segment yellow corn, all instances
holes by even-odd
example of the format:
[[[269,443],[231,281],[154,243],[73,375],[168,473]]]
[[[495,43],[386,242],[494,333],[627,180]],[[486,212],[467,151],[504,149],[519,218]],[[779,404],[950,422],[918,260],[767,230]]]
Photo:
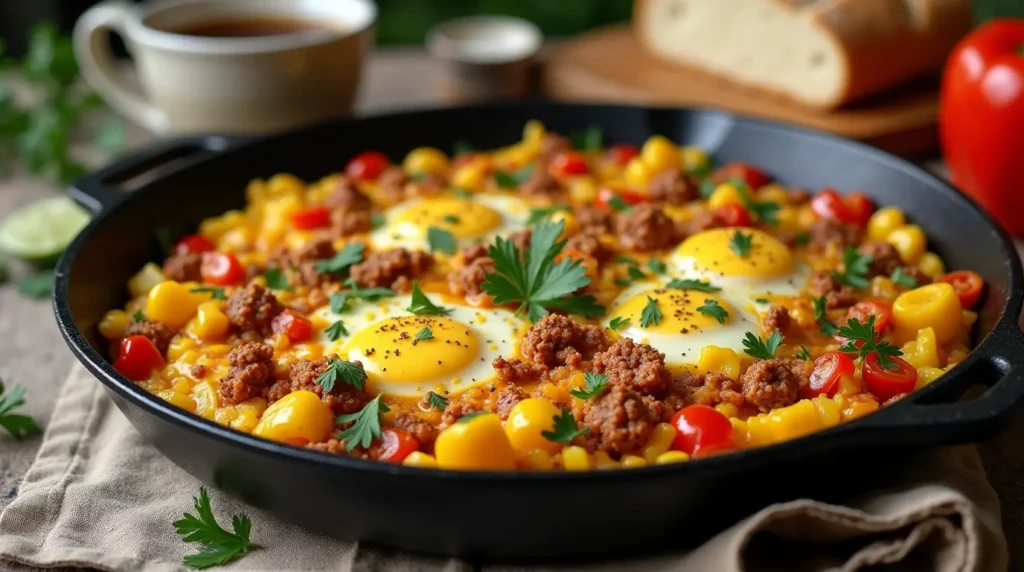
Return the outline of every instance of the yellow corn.
[[[576,203],[588,204],[593,203],[598,194],[598,185],[595,179],[590,176],[581,176],[570,179],[568,186],[570,199]]]
[[[98,325],[98,329],[102,336],[109,340],[115,340],[125,337],[127,329],[134,319],[125,312],[121,310],[112,310],[105,313]]]
[[[536,449],[528,452],[524,457],[524,463],[527,468],[534,470],[550,470],[554,468],[554,461],[552,455],[545,450],[541,449]]]
[[[208,419],[213,419],[215,412],[219,406],[219,399],[216,390],[210,382],[204,381],[195,384],[190,395],[196,404],[195,413]]]
[[[691,145],[680,148],[680,156],[682,163],[682,167],[688,172],[703,168],[710,163],[710,159],[706,152],[698,146]]]
[[[527,146],[539,148],[547,132],[543,123],[537,120],[530,120],[524,125],[522,143]]]
[[[528,398],[517,403],[510,411],[504,429],[512,448],[521,455],[533,450],[538,449],[546,451],[550,454],[556,453],[562,446],[545,438],[541,433],[552,431],[554,427],[554,418],[560,414],[560,410],[549,400],[541,398]]]
[[[719,403],[714,408],[718,411],[724,415],[729,418],[733,418],[738,417],[739,414],[737,406],[731,403]]]
[[[896,298],[892,306],[893,325],[908,336],[913,335],[921,329],[931,327],[934,331],[936,340],[941,344],[953,340],[961,329],[963,320],[961,304],[952,285],[941,282],[927,285],[905,292]]]
[[[679,148],[671,141],[663,136],[657,135],[653,135],[641,147],[639,156],[647,166],[650,173],[655,174],[671,168],[676,168],[680,167],[682,160]]]
[[[650,180],[653,174],[648,166],[644,162],[640,156],[636,156],[628,161],[625,167],[623,176],[627,185],[637,188],[645,188]]]
[[[811,400],[813,404],[817,409],[823,427],[830,427],[838,424],[841,419],[841,413],[838,405],[834,400],[824,396],[819,396]]]
[[[146,296],[152,288],[166,280],[166,279],[160,267],[153,263],[146,263],[142,269],[128,280],[127,286],[130,294],[134,297]]]
[[[511,470],[515,468],[515,453],[497,415],[486,413],[472,418],[467,421],[461,421],[447,427],[439,434],[435,443],[435,454],[439,467],[447,469],[480,470]]]
[[[889,277],[883,276],[877,276],[871,279],[870,288],[871,295],[884,301],[890,303],[896,298],[899,293],[894,282]]]
[[[599,470],[615,469],[619,467],[619,463],[610,457],[607,452],[601,451],[597,451],[592,455],[595,468]]]
[[[668,451],[658,456],[655,461],[655,464],[662,465],[683,462],[689,461],[690,457],[687,453],[680,451]]]
[[[774,202],[780,205],[785,205],[788,201],[788,193],[784,187],[777,183],[770,183],[757,191],[757,198],[760,200],[770,202]]]
[[[574,214],[568,211],[559,211],[554,213],[550,216],[550,220],[555,223],[560,222],[564,222],[564,227],[562,235],[559,237],[564,239],[579,232],[580,227],[576,217]]]
[[[449,160],[446,154],[438,149],[431,147],[420,147],[414,149],[407,154],[403,162],[403,167],[407,173],[423,173],[446,174],[450,167]]]
[[[287,194],[269,200],[264,204],[262,222],[259,229],[258,242],[270,249],[274,245],[282,241],[287,233],[292,232],[291,215],[303,208],[300,194]]]
[[[718,185],[709,197],[708,202],[708,207],[712,209],[717,209],[727,205],[734,204],[742,205],[742,199],[739,191],[733,183],[725,182]]]
[[[238,417],[238,411],[231,407],[223,407],[215,410],[213,420],[217,423],[223,426],[228,426]]]
[[[147,298],[146,315],[149,319],[161,322],[174,329],[178,329],[186,325],[191,318],[196,314],[198,307],[202,302],[209,298],[209,294],[191,293],[188,286],[169,280],[156,285],[150,290]]]
[[[905,217],[903,212],[898,208],[889,206],[880,208],[872,214],[869,220],[867,228],[868,237],[873,240],[880,241],[886,240],[890,233],[897,228],[905,224]]]
[[[633,455],[626,455],[621,458],[620,466],[623,468],[638,468],[647,466],[647,461],[642,457],[637,456]]]
[[[823,425],[822,420],[817,408],[808,400],[802,400],[792,405],[771,411],[765,418],[766,429],[772,442],[780,442],[790,440],[819,430]]]
[[[859,394],[863,391],[861,379],[851,375],[842,375],[838,382],[837,395],[848,396]]]
[[[253,435],[276,441],[300,445],[320,442],[327,438],[333,428],[334,417],[331,410],[316,393],[305,390],[291,392],[268,407],[257,425],[252,431]]]
[[[902,357],[912,365],[918,368],[938,368],[941,364],[938,344],[936,340],[936,335],[933,327],[927,327],[919,330],[915,339],[903,344],[902,349],[904,355]]]
[[[473,191],[477,191],[481,190],[484,184],[486,175],[486,161],[472,160],[456,168],[452,174],[451,183],[452,187]]]
[[[652,431],[647,444],[642,450],[642,455],[649,464],[654,464],[658,456],[668,451],[671,446],[676,434],[676,430],[672,425],[663,422],[655,425]]]
[[[167,359],[170,361],[174,361],[183,357],[185,353],[191,350],[195,350],[198,346],[194,340],[185,336],[177,336],[172,339],[168,347],[167,354]]]
[[[928,251],[924,253],[921,257],[918,263],[918,268],[927,275],[932,278],[939,276],[945,272],[945,266],[941,258],[936,253]]]
[[[593,461],[589,453],[581,447],[577,446],[568,446],[563,449],[562,454],[562,460],[565,471],[590,471],[593,467]]]
[[[733,349],[709,345],[702,348],[698,361],[698,371],[703,374],[712,373],[717,373],[732,379],[738,379],[740,372],[740,358]]]
[[[843,421],[849,421],[863,416],[878,410],[880,405],[874,399],[866,398],[847,401],[842,410],[841,415]]]
[[[274,174],[266,183],[265,189],[269,197],[277,197],[283,195],[292,195],[297,196],[302,194],[305,189],[305,182],[292,174],[284,173]]]
[[[902,260],[908,264],[915,264],[918,262],[925,251],[926,245],[926,240],[924,232],[918,225],[910,224],[906,224],[891,231],[885,240],[894,246],[900,254]]]
[[[435,458],[429,454],[418,451],[415,451],[411,453],[404,459],[402,464],[405,466],[421,468],[437,468],[438,464]]]
[[[205,340],[211,340],[223,337],[227,334],[230,326],[230,322],[227,316],[221,311],[221,302],[212,300],[203,303],[198,306],[196,316],[190,324],[190,329],[193,334]]]
[[[971,310],[963,310],[961,315],[962,317],[962,323],[964,327],[965,331],[969,331],[973,326],[977,320],[978,314]]]
[[[944,373],[944,370],[936,367],[918,367],[918,377],[915,386],[915,390],[919,389],[928,385],[934,381]]]
[[[172,389],[157,391],[156,395],[175,406],[190,412],[195,413],[197,409],[197,405],[196,401],[187,395],[176,391]]]
[[[231,427],[237,430],[250,433],[254,430],[258,423],[260,418],[267,409],[267,400],[261,397],[254,397],[240,403],[235,406],[238,415],[231,423]]]

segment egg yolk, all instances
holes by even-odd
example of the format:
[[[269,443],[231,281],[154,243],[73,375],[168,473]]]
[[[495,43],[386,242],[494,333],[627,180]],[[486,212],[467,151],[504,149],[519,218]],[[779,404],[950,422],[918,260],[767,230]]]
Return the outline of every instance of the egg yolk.
[[[613,313],[610,317],[629,319],[633,327],[639,327],[643,332],[673,335],[694,333],[720,326],[731,321],[734,314],[733,308],[723,299],[707,293],[691,290],[667,289],[656,289],[640,294],[625,301]],[[650,304],[649,298],[655,301],[662,316],[656,324],[652,319],[645,328],[642,324],[643,309]],[[715,310],[716,306],[727,314],[724,318],[724,322],[719,322],[715,315],[720,313]],[[701,307],[706,308],[702,313]]]
[[[436,227],[449,232],[456,237],[465,238],[479,237],[497,228],[501,224],[502,216],[495,210],[478,202],[454,198],[437,198],[426,200],[409,208],[396,218],[396,222],[410,224],[425,231],[430,227]]]
[[[370,380],[381,385],[381,389],[405,393],[415,392],[415,387],[431,381],[449,381],[462,370],[480,357],[480,341],[475,331],[466,325],[446,317],[430,316],[402,316],[381,320],[355,333],[340,353],[350,361],[360,360]]]
[[[677,256],[681,258],[688,258],[694,261],[695,270],[726,276],[761,277],[776,276],[787,273],[793,268],[794,262],[791,252],[783,243],[767,233],[754,229],[721,228],[704,231],[689,237],[678,247]],[[747,236],[751,239],[749,249],[742,248],[742,243]]]

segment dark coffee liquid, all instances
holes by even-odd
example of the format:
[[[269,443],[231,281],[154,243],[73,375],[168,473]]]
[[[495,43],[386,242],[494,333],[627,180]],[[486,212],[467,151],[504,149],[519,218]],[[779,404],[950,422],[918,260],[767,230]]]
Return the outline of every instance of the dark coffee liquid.
[[[305,20],[301,20],[277,18],[233,18],[235,19],[214,20],[192,23],[169,31],[179,34],[206,37],[257,37],[292,34],[311,31],[326,31],[331,28],[321,23]]]

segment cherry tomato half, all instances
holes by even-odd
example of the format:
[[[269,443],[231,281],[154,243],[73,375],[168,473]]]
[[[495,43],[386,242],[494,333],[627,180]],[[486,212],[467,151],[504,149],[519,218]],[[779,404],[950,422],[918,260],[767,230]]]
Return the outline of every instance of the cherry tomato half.
[[[200,270],[201,275],[205,283],[222,286],[236,284],[246,279],[246,272],[243,266],[232,253],[207,252],[203,254]]]
[[[973,271],[965,270],[961,270],[948,273],[938,278],[938,281],[949,283],[953,286],[959,298],[964,309],[970,309],[975,305],[980,297],[984,287],[984,281],[982,277]]]
[[[181,238],[175,245],[173,250],[175,254],[198,254],[215,250],[216,248],[215,244],[207,238],[198,234],[192,234]]]
[[[704,405],[690,405],[680,410],[673,416],[671,423],[677,430],[672,447],[693,456],[703,450],[707,452],[729,448],[733,447],[732,434],[732,424],[726,416],[711,407]]]
[[[582,175],[588,173],[589,169],[586,158],[581,152],[571,150],[560,153],[553,158],[550,168],[550,172],[552,176],[560,178],[575,175]]]
[[[163,357],[151,340],[144,336],[138,335],[122,339],[119,353],[113,365],[117,371],[132,381],[139,381],[149,378],[153,370],[163,367],[165,362]]]
[[[596,200],[596,205],[605,210],[615,210],[611,203],[615,197],[619,197],[624,204],[629,205],[635,205],[650,200],[647,195],[634,191],[626,189],[617,190],[605,187],[599,190]]]
[[[291,215],[291,222],[294,227],[301,230],[307,230],[326,227],[330,225],[330,209],[322,206],[304,209],[296,212]]]
[[[838,382],[843,375],[853,375],[855,367],[853,361],[848,355],[841,352],[828,352],[815,359],[814,366],[810,376],[810,384],[803,389],[804,397],[812,397],[824,394],[829,397],[834,396],[838,388]]]
[[[312,337],[313,331],[312,323],[306,318],[298,315],[286,309],[272,320],[271,325],[273,331],[284,333],[292,343],[297,343],[308,340]]]
[[[844,197],[843,201],[846,207],[848,217],[849,221],[843,221],[855,225],[860,228],[866,228],[870,218],[875,209],[873,202],[863,193],[856,192],[848,194]]]
[[[756,190],[768,184],[772,180],[769,176],[759,169],[749,164],[741,162],[734,162],[725,165],[718,169],[712,178],[717,182],[722,182],[734,179],[739,179],[745,182],[750,189]]]
[[[846,223],[850,221],[850,216],[847,207],[842,198],[834,189],[824,189],[812,197],[811,202],[811,209],[818,217]]]
[[[377,151],[365,151],[355,156],[347,165],[345,169],[346,174],[351,177],[358,180],[376,180],[385,169],[389,166],[390,162],[387,156]]]
[[[418,450],[420,445],[417,439],[408,431],[396,428],[386,428],[381,431],[380,454],[379,460],[392,463],[399,464],[410,454]]]
[[[715,210],[715,216],[725,227],[746,227],[751,225],[751,219],[749,211],[740,204],[731,203],[722,206]]]
[[[629,144],[618,144],[608,148],[606,156],[620,165],[625,165],[632,159],[638,155],[639,151],[637,147]]]
[[[877,301],[867,300],[854,304],[849,310],[847,316],[864,324],[870,317],[874,316],[874,329],[877,334],[883,333],[888,326],[892,317],[891,307],[887,304]]]
[[[882,367],[879,356],[875,351],[865,356],[862,368],[862,377],[868,391],[873,394],[881,401],[885,401],[900,393],[908,393],[914,390],[918,376],[917,369],[906,361],[898,357],[887,358],[896,365],[896,369],[886,369]]]

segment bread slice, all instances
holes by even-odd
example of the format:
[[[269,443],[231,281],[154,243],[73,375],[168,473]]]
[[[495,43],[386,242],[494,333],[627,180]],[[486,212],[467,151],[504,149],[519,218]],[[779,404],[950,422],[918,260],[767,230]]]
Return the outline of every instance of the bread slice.
[[[833,108],[893,86],[939,68],[956,42],[971,29],[969,0],[635,0],[634,25],[639,38],[647,50],[666,59],[702,69],[735,82],[772,91],[813,107]]]

